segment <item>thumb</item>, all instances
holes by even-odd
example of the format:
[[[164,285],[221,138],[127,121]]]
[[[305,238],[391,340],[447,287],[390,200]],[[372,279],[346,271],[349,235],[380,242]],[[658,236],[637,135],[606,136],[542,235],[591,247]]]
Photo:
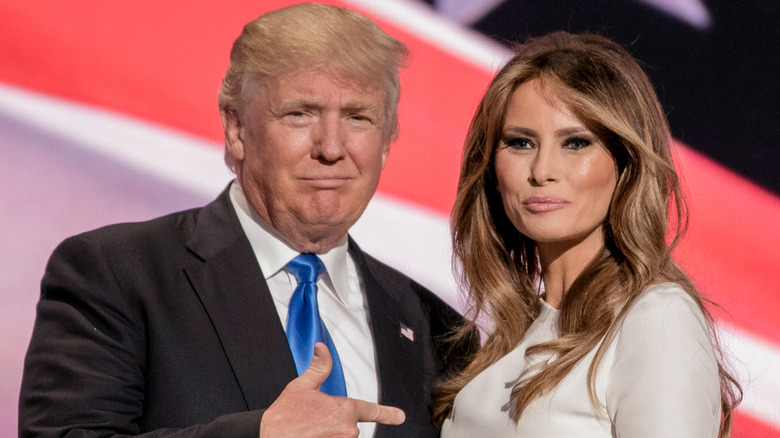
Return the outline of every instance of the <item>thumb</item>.
[[[322,343],[316,343],[314,347],[314,353],[312,361],[308,369],[291,383],[297,389],[319,390],[321,386],[327,379],[332,369],[332,358],[326,345]]]

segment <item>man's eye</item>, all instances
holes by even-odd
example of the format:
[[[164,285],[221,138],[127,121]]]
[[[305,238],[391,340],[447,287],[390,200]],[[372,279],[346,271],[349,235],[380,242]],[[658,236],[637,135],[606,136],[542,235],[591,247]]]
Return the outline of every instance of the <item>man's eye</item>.
[[[372,122],[373,118],[369,116],[364,114],[356,113],[355,114],[351,114],[347,116],[348,120],[355,122],[364,123],[368,123]]]
[[[291,127],[305,127],[310,125],[313,121],[312,114],[306,111],[287,111],[281,119],[282,123],[283,123]]]
[[[367,116],[360,114],[351,114],[346,117],[345,122],[346,124],[354,129],[367,129],[373,125],[373,119]]]

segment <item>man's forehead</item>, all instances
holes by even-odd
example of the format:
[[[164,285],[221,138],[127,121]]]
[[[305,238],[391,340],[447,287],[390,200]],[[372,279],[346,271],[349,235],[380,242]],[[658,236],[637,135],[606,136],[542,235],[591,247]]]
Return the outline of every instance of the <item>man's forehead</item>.
[[[269,100],[278,104],[290,104],[294,103],[307,104],[324,104],[333,99],[338,99],[340,106],[357,107],[366,107],[382,105],[385,97],[383,89],[377,81],[361,81],[348,77],[318,70],[299,70],[272,78],[268,78],[260,88]]]
[[[379,111],[381,108],[381,101],[374,99],[355,97],[357,98],[346,100],[339,100],[335,102],[320,96],[314,96],[297,98],[294,96],[282,96],[276,99],[269,97],[269,102],[274,108],[281,109],[310,108],[320,109],[330,105],[338,104],[339,109],[343,111]]]

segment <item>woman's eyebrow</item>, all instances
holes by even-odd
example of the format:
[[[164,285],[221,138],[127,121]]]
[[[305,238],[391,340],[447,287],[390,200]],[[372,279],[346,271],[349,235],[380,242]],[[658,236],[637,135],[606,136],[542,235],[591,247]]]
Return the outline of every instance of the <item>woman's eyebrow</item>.
[[[504,133],[517,134],[524,135],[536,139],[540,137],[537,132],[531,129],[523,127],[510,125],[504,128]]]

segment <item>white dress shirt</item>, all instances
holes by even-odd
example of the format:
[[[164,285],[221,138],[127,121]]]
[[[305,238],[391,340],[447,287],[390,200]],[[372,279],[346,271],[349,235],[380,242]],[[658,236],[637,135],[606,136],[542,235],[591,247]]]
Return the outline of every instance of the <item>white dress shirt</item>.
[[[348,242],[346,234],[337,245],[326,253],[318,255],[327,269],[317,280],[319,312],[337,350],[342,365],[348,397],[376,403],[379,398],[379,386],[374,345],[364,287],[354,261],[347,251]],[[233,181],[230,190],[230,198],[242,227],[252,247],[273,299],[282,326],[286,327],[289,302],[297,285],[297,280],[284,267],[300,253],[289,246],[266,224],[251,209],[237,181]],[[358,423],[361,438],[374,437],[376,423]]]
[[[603,408],[595,411],[588,397],[588,371],[595,354],[595,349],[582,358],[556,388],[531,402],[516,425],[514,418],[514,403],[510,401],[510,393],[517,382],[534,374],[553,358],[540,355],[525,357],[526,348],[559,337],[557,310],[543,302],[541,312],[515,349],[483,371],[464,387],[455,399],[452,412],[443,425],[441,438],[489,437],[494,438],[541,438],[564,437],[593,438],[627,437],[634,438],[713,438],[717,436],[720,418],[720,393],[718,369],[703,314],[690,296],[677,283],[651,285],[629,311],[601,361],[595,381],[596,394]]]

